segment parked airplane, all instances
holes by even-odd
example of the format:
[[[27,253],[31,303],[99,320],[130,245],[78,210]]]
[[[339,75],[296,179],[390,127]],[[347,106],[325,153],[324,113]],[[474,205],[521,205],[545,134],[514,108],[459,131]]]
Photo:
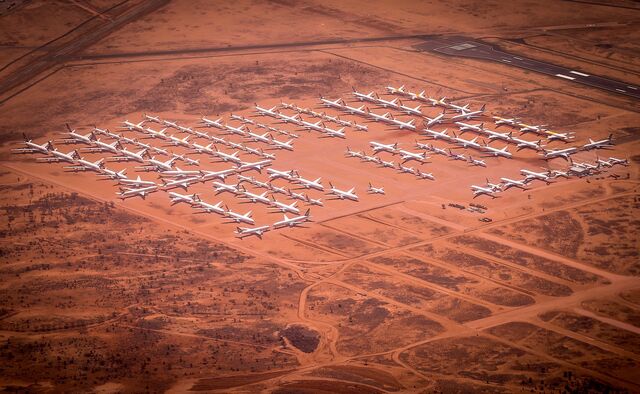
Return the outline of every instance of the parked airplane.
[[[295,201],[290,204],[286,204],[278,201],[272,195],[271,206],[274,207],[269,209],[274,209],[280,212],[286,213],[287,212],[297,214],[301,213],[300,212],[296,205],[297,205],[297,201]]]
[[[477,136],[470,140],[466,140],[460,137],[458,137],[454,132],[453,135],[453,139],[457,144],[466,149],[466,148],[470,147],[476,149],[481,150],[485,147],[478,142],[477,141],[479,137]]]
[[[182,139],[178,138],[173,135],[169,135],[167,141],[171,144],[169,145],[177,146],[181,146],[189,148],[191,148],[191,144],[188,141],[190,137],[189,135],[186,136]]]
[[[551,178],[550,173],[549,171],[545,172],[536,172],[524,169],[520,169],[520,173],[525,176],[524,183],[527,183],[534,180],[540,180],[546,183],[546,184],[550,184],[551,182]]]
[[[386,161],[380,160],[378,164],[383,168],[395,168],[395,165],[393,161]]]
[[[379,97],[376,97],[375,103],[379,106],[386,108],[388,107],[396,109],[401,109],[398,98],[395,98],[390,101],[383,99]]]
[[[612,165],[617,165],[628,166],[629,164],[629,163],[628,159],[621,159],[613,157],[609,157],[608,160]]]
[[[252,132],[247,130],[246,137],[252,141],[257,142],[267,143],[267,144],[271,143],[271,139],[274,138],[268,133],[270,132],[265,132],[265,133],[261,135]]]
[[[462,114],[463,113],[470,112],[469,109],[469,104],[465,104],[464,106],[460,106],[453,103],[449,102],[446,101],[446,97],[444,97],[439,100],[438,101],[438,105],[440,105],[453,109],[458,112]]]
[[[400,129],[416,130],[417,128],[415,125],[415,119],[411,119],[408,121],[404,121],[397,119],[392,116],[391,116],[389,120],[389,121],[395,125]]]
[[[375,103],[377,102],[377,98],[375,96],[375,92],[373,91],[367,94],[362,93],[358,92],[355,88],[351,88],[353,89],[352,93],[355,98],[361,101],[367,101]]]
[[[520,124],[519,120],[515,118],[505,118],[497,116],[493,116],[494,122],[497,127],[504,124],[505,125],[515,126]]]
[[[167,140],[170,138],[165,134],[166,128],[164,128],[158,131],[154,130],[149,127],[148,127],[144,129],[144,132],[151,138],[158,138],[163,140]]]
[[[146,160],[144,164],[138,168],[147,171],[169,171],[173,170],[173,164],[177,159],[175,156],[166,161],[161,161],[154,158],[156,157],[151,157],[150,159]]]
[[[200,176],[200,181],[205,182],[212,179],[219,179],[223,181],[229,176],[235,173],[236,169],[228,169],[219,171],[199,170]]]
[[[452,120],[457,120],[462,119],[467,120],[481,116],[482,116],[485,110],[485,104],[483,104],[481,108],[479,110],[473,111],[462,110],[460,114],[452,117]]]
[[[268,191],[263,192],[262,194],[257,194],[247,191],[243,186],[239,186],[238,189],[240,192],[240,198],[248,200],[253,203],[258,203],[256,202],[262,203],[266,205],[271,205],[272,201],[267,197]]]
[[[215,190],[216,194],[217,195],[221,193],[226,192],[236,195],[240,194],[240,190],[238,189],[238,185],[228,184],[216,181],[215,180],[212,184],[212,185]]]
[[[372,147],[374,154],[384,151],[394,154],[398,154],[398,143],[396,142],[392,144],[385,144],[374,141],[370,141],[369,143]]]
[[[141,179],[138,175],[136,179],[120,179],[118,180],[118,184],[129,186],[136,188],[142,187],[157,186],[156,182],[150,181],[146,181]]]
[[[284,171],[280,171],[272,168],[268,168],[267,173],[269,174],[269,178],[272,179],[282,178],[290,181],[294,179],[295,174],[295,170]]]
[[[440,132],[426,128],[422,130],[428,134],[424,135],[429,138],[431,138],[435,140],[440,139],[449,141],[453,141],[453,138],[447,134],[447,129],[444,129],[444,130]]]
[[[384,195],[385,193],[384,188],[382,187],[375,187],[369,182],[368,186],[367,193],[372,194],[379,194]]]
[[[473,159],[472,155],[468,157],[469,161],[469,164],[476,166],[486,167],[486,164],[484,160],[478,159]]]
[[[249,131],[248,127],[245,131],[245,125],[243,124],[239,126],[235,127],[225,123],[224,128],[224,130],[228,131],[228,134],[234,134],[242,136],[246,136]]]
[[[120,199],[125,200],[123,199],[139,196],[144,200],[146,196],[154,192],[158,191],[158,186],[154,185],[155,186],[150,186],[139,188],[131,189],[127,188],[120,191],[122,192],[116,193]]]
[[[320,96],[320,99],[324,106],[329,107],[337,108],[340,109],[344,107],[344,102],[341,97],[333,101]]]
[[[365,116],[368,114],[368,109],[364,104],[359,107],[352,107],[348,105],[345,104],[342,109],[344,111],[350,114],[356,115]]]
[[[292,116],[287,115],[283,113],[277,112],[277,115],[279,119],[285,123],[291,123],[299,125],[302,125],[300,115],[296,114]]]
[[[416,161],[420,163],[425,163],[426,159],[428,159],[428,158],[425,153],[425,152],[420,153],[416,153],[404,150],[399,150],[399,154],[400,154],[402,159],[402,163],[405,163],[412,160]]]
[[[143,125],[145,122],[144,120],[136,124],[133,123],[127,120],[126,120],[122,122],[123,124],[124,125],[119,128],[130,130],[135,130],[143,132],[145,131]]]
[[[118,172],[115,172],[117,171],[106,168],[102,168],[102,170],[99,176],[102,176],[112,180],[118,180],[127,179],[126,173],[126,169],[124,169]]]
[[[542,155],[544,160],[548,160],[560,157],[565,159],[565,160],[569,161],[571,155],[578,152],[578,148],[574,147],[564,149],[560,150],[548,150],[542,149]]]
[[[68,169],[75,172],[80,171],[93,171],[98,173],[102,173],[102,169],[104,168],[104,158],[100,158],[100,159],[94,162],[89,161],[82,159],[80,156],[76,161],[76,165],[69,166],[65,166],[64,169]]]
[[[310,213],[310,209],[306,210],[305,214],[289,218],[285,213],[283,219],[283,220],[274,223],[273,226],[275,228],[288,227],[292,227],[301,225],[306,222],[310,221],[311,216]]]
[[[226,211],[222,206],[223,202],[221,201],[215,204],[210,204],[201,200],[193,202],[192,207],[197,210],[196,213],[215,213],[219,215],[224,215]]]
[[[365,108],[366,112],[366,116],[370,117],[371,118],[375,121],[389,122],[391,121],[390,114],[391,113],[387,112],[382,115],[380,115],[370,111],[369,108]]]
[[[82,135],[75,132],[75,129],[72,130],[68,124],[66,124],[66,129],[67,127],[69,137],[58,141],[59,142],[64,144],[81,143],[89,145],[92,145],[96,138],[94,133],[90,131],[87,135]]]
[[[448,157],[449,157],[454,160],[465,161],[467,161],[468,160],[466,156],[463,154],[459,154],[453,153],[453,152],[450,148],[448,151]]]
[[[168,181],[166,178],[161,178],[163,185],[162,187],[164,191],[177,188],[181,188],[187,191],[190,185],[201,182],[201,178],[198,176],[191,176],[193,177],[188,177],[173,179]]]
[[[307,201],[306,201],[308,205],[324,206],[323,205],[323,203],[320,198],[316,199],[313,199],[308,196],[307,197]]]
[[[272,160],[264,159],[266,160],[262,160],[254,162],[246,162],[236,163],[236,171],[239,172],[253,170],[255,170],[261,173],[262,169],[272,164]]]
[[[345,127],[340,128],[342,129],[335,130],[325,126],[324,130],[323,131],[324,135],[328,137],[335,137],[344,139],[346,136],[344,132]]]
[[[296,171],[296,175],[293,179],[292,182],[296,183],[302,186],[303,188],[308,189],[315,189],[320,191],[324,191],[324,187],[321,183],[321,177],[318,178],[314,180],[309,180],[299,176]]]
[[[108,152],[112,153],[117,154],[122,147],[119,140],[117,140],[110,144],[103,142],[99,139],[98,139],[93,142],[94,146],[93,147],[81,148],[81,151],[86,152]]]
[[[162,123],[162,122],[158,116],[155,116],[149,115],[145,113],[144,116],[147,119],[145,120],[151,121],[157,123]]]
[[[335,195],[338,199],[348,199],[354,201],[358,201],[358,197],[355,192],[355,187],[354,187],[347,191],[342,190],[334,187],[331,183],[329,183],[330,187],[330,191],[327,193]]]
[[[498,157],[498,156],[502,157],[511,158],[514,156],[508,151],[508,146],[503,147],[505,148],[500,149],[492,147],[487,144],[486,143],[483,147],[484,152],[485,151],[484,155],[489,156]]]
[[[416,177],[423,179],[435,180],[435,178],[432,173],[429,173],[421,172],[418,168],[415,173]]]
[[[274,149],[283,149],[291,151],[293,151],[293,139],[291,139],[285,142],[280,141],[275,139],[276,138],[271,137],[271,143]]]
[[[525,180],[515,180],[508,178],[502,177],[500,179],[503,184],[503,190],[506,190],[512,187],[520,188],[520,189],[524,190],[528,190],[526,186]]]
[[[261,107],[255,103],[254,102],[254,106],[257,113],[262,116],[268,116],[276,118],[278,117],[277,106],[273,106],[273,107],[269,109]]]
[[[590,138],[589,139],[589,143],[583,145],[582,148],[583,150],[602,149],[609,149],[613,147],[613,134],[610,134],[608,138],[603,140],[595,141]]]
[[[303,119],[301,121],[304,128],[309,130],[313,130],[323,132],[324,130],[324,125],[321,120],[319,120],[315,123],[310,122]]]
[[[484,123],[481,123],[477,125],[473,125],[468,123],[460,122],[455,122],[461,132],[466,132],[464,131],[470,130],[475,132],[482,133],[484,130]]]
[[[24,154],[41,153],[47,155],[54,149],[53,145],[51,141],[47,141],[47,142],[41,145],[35,143],[24,134],[23,133],[24,143],[27,148],[18,148],[12,149],[12,153],[20,154]]]
[[[345,153],[346,156],[349,157],[363,158],[364,154],[364,152],[360,151],[361,152],[353,151],[347,146]]]
[[[433,118],[428,118],[430,117],[424,116],[424,117],[427,121],[423,123],[426,128],[428,128],[434,125],[443,123],[445,120],[446,109],[442,109],[444,110],[439,114]]]
[[[539,151],[543,150],[543,146],[541,145],[542,141],[541,139],[536,142],[537,141],[531,141],[523,140],[519,138],[515,137],[512,137],[512,142],[516,143],[517,149],[517,151],[527,148],[532,150]]]
[[[496,190],[492,187],[486,187],[474,185],[471,185],[471,191],[472,189],[474,195],[474,199],[479,196],[481,195],[485,195],[489,196],[494,199],[498,197],[494,194],[500,190]]]
[[[214,144],[215,154],[218,158],[219,158],[224,162],[232,162],[236,164],[238,164],[242,163],[242,161],[239,157],[238,155],[238,151],[235,152],[231,154],[226,153],[217,149],[217,148]]]
[[[174,192],[168,192],[169,196],[171,200],[171,205],[175,205],[182,202],[192,205],[196,202],[200,200],[199,196],[195,193],[191,195],[186,195]]]
[[[76,160],[80,158],[80,156],[76,149],[68,153],[64,153],[59,151],[55,148],[48,151],[53,157],[36,158],[36,161],[41,162],[54,163],[63,162],[67,162],[72,164],[76,163]]]
[[[406,173],[415,175],[415,171],[413,167],[407,167],[403,166],[400,164],[398,164],[397,170],[401,173]]]
[[[235,233],[238,238],[242,239],[249,236],[257,236],[260,240],[266,232],[270,231],[270,225],[265,225],[263,226],[255,227],[251,228],[241,227],[237,227]]]
[[[409,115],[423,116],[422,115],[422,113],[420,109],[423,105],[418,105],[415,107],[409,107],[403,104],[402,101],[399,101],[399,106],[397,109]]]
[[[200,123],[204,124],[205,127],[212,127],[217,128],[222,130],[225,128],[221,121],[224,119],[220,118],[215,120],[209,119],[202,115]]]

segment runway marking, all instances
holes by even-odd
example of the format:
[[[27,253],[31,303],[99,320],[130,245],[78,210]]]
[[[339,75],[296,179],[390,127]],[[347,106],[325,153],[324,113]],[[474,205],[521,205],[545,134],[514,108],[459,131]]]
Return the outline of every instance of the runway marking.
[[[512,63],[511,62],[511,61],[507,59],[500,59],[504,62]]]
[[[628,85],[627,88],[633,89],[634,90],[638,90],[638,88],[637,87]]]
[[[617,88],[614,90],[624,93],[626,93],[626,91],[622,89]]]
[[[575,80],[575,78],[573,77],[568,76],[561,74],[555,74],[555,76],[566,79],[571,80]]]
[[[523,58],[515,56],[513,57],[518,60],[523,60]]]
[[[570,71],[570,73],[586,77],[588,77],[591,75],[583,73],[575,71]]]

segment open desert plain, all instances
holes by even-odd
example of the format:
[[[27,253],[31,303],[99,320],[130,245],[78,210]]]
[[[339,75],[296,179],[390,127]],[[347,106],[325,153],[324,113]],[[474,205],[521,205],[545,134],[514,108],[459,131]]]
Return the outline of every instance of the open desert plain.
[[[5,0],[0,7],[0,392],[349,393],[640,392],[640,3],[630,0],[539,1],[289,0]]]

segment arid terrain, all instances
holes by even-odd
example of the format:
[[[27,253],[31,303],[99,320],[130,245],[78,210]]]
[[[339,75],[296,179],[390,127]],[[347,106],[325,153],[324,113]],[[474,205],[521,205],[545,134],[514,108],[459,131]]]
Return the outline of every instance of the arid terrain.
[[[449,393],[490,392],[640,392],[640,99],[498,62],[448,55],[421,49],[428,40],[458,37],[490,43],[509,53],[629,84],[629,94],[640,84],[640,5],[632,0],[568,1],[441,1],[140,0],[37,0],[0,3],[0,386],[0,392]],[[240,174],[323,201],[322,207],[298,200],[298,209],[311,211],[311,222],[240,239],[234,232],[239,225],[212,213],[197,213],[187,204],[172,205],[164,189],[142,198],[118,199],[116,182],[87,171],[68,171],[65,163],[38,163],[40,155],[16,155],[11,150],[24,147],[23,135],[41,145],[49,140],[63,153],[76,150],[91,163],[104,157],[107,168],[159,183],[157,173],[136,171],[140,163],[110,161],[111,153],[86,152],[86,144],[64,144],[66,125],[84,135],[99,127],[200,161],[196,167],[180,159],[174,164],[184,170],[224,171],[233,165],[120,127],[126,119],[158,130],[165,127],[144,117],[158,117],[275,155],[271,169],[296,171],[309,180],[320,178],[326,190],[303,189],[285,179],[271,179],[266,169],[228,176],[226,184],[241,183]],[[580,150],[571,160],[592,163],[612,157],[628,160],[628,165],[603,166],[592,176],[535,181],[489,196],[474,197],[469,186],[523,177],[519,170],[567,170],[572,164],[561,158],[545,161],[538,152],[501,141],[487,141],[496,149],[507,145],[514,158],[485,157],[473,150],[323,106],[319,96],[360,107],[351,88],[392,100],[388,86],[426,95],[486,112],[468,122],[536,141],[541,137],[497,124],[493,116],[512,118],[575,136],[570,142],[541,139],[548,149],[564,149],[613,136],[614,149]],[[408,161],[403,164],[433,175],[431,180],[345,155],[347,150],[373,155],[371,140],[417,153],[416,141],[486,161],[486,168],[431,152],[426,163]],[[256,113],[255,105],[295,115],[285,102],[352,122],[344,128],[345,138],[332,138]],[[283,213],[214,190],[210,181],[175,190],[240,213],[251,211],[257,227],[281,220]],[[268,145],[201,124],[202,116],[240,127],[237,115],[282,131],[271,136],[280,141],[292,140],[293,150],[272,150]],[[404,96],[401,102],[434,119],[443,108]],[[423,124],[422,118],[364,102],[373,112]],[[334,199],[326,193],[330,184],[346,191],[354,186],[360,201]],[[403,163],[400,155],[382,151],[379,160]],[[291,205],[295,200],[271,190],[268,196]],[[254,162],[262,157],[241,150],[240,159]],[[368,184],[384,188],[385,195],[367,193]],[[207,145],[212,141],[191,135],[189,142]],[[453,124],[433,126],[434,130],[458,131]],[[324,117],[325,126],[337,130],[343,126]],[[259,194],[265,191],[245,181],[246,190]],[[189,135],[168,127],[167,132],[181,139]],[[237,149],[217,143],[216,149],[230,153]],[[247,123],[248,129],[261,135],[266,130]],[[321,119],[303,113],[301,118],[314,122]],[[103,142],[115,142],[109,136],[97,134]],[[141,148],[123,143],[132,152]]]

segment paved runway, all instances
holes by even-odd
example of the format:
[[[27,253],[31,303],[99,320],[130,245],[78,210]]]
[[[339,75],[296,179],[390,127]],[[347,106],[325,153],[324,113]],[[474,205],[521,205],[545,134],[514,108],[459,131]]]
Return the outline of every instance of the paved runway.
[[[569,81],[583,84],[634,98],[640,99],[640,87],[627,83],[574,70],[564,67],[511,54],[500,50],[491,45],[461,37],[451,37],[447,38],[437,38],[429,39],[415,48],[426,51],[431,51],[453,56],[467,57],[494,61],[526,69]]]

